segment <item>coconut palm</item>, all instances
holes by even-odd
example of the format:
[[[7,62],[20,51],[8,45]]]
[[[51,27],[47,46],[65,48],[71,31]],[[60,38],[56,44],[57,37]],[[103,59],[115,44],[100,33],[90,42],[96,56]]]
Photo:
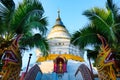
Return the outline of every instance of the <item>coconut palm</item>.
[[[40,48],[40,49],[43,53],[43,56],[47,56],[47,50],[49,49],[46,38],[45,39],[47,29],[46,27],[48,23],[46,17],[44,17],[44,10],[41,3],[40,4],[39,0],[22,0],[24,1],[17,6],[19,7],[15,7],[15,4],[13,0],[0,0],[1,4],[0,2],[0,58],[1,58],[2,55],[2,64],[0,59],[0,72],[1,71],[1,67],[3,71],[3,67],[5,63],[4,58],[7,59],[6,57],[8,57],[7,54],[3,53],[3,50],[7,48],[11,45],[13,45],[14,44],[10,44],[14,42],[17,36],[22,36],[20,40],[19,41],[19,50],[16,49],[17,61],[16,65],[17,64],[18,64],[17,69],[18,70],[16,74],[13,73],[15,72],[8,73],[6,73],[15,68],[8,69],[8,68],[4,71],[4,74],[3,79],[6,80],[10,78],[10,75],[14,74],[16,76],[12,79],[16,78],[18,78],[14,80],[16,80],[20,77],[16,75],[19,75],[22,64],[22,61],[21,54],[20,54],[22,50],[21,49],[27,50],[25,49],[29,48],[31,48],[30,49],[35,47]],[[35,30],[39,31],[36,33],[33,31]],[[7,67],[10,67],[9,64]],[[3,57],[2,54],[3,54],[4,54]],[[11,58],[10,55],[9,58]],[[18,46],[17,44],[16,46]],[[14,57],[15,59],[15,56]],[[13,65],[14,67],[14,64]]]
[[[20,40],[20,46],[22,49],[29,48],[37,47],[40,48],[43,53],[43,56],[46,56],[47,54],[48,46],[47,42],[45,38],[45,36],[47,29],[46,27],[48,23],[46,17],[44,17],[44,10],[41,3],[40,4],[39,0],[23,0],[23,2],[19,4],[17,8],[16,9],[15,4],[13,0],[1,0],[0,3],[1,1],[0,8],[0,48],[4,48],[5,46],[4,47],[5,43],[6,45],[13,40],[16,36],[21,34],[22,36],[22,38]],[[32,32],[35,30],[37,30],[40,32],[36,33]],[[4,45],[2,45],[3,43]]]
[[[72,43],[74,43],[74,45],[78,45],[79,47],[83,49],[84,48],[88,45],[94,45],[94,46],[102,44],[100,43],[102,42],[98,39],[97,34],[99,34],[103,36],[107,41],[109,45],[112,49],[112,51],[116,53],[120,53],[120,37],[118,36],[120,33],[120,14],[118,13],[119,11],[118,7],[111,1],[113,0],[107,0],[106,7],[106,9],[102,9],[102,8],[95,7],[89,10],[87,10],[82,14],[88,17],[90,21],[90,24],[86,25],[82,30],[76,31],[73,35],[72,39],[71,40]]]
[[[96,50],[87,50],[88,54],[88,56],[89,62],[91,57],[95,60],[95,57],[96,59],[98,53],[96,52],[99,52],[100,48],[101,42],[98,37],[97,35],[99,34],[103,37],[104,37],[106,41],[107,41],[109,45],[112,50],[112,51],[115,55],[115,59],[118,59],[120,61],[120,36],[117,35],[120,35],[120,16],[118,7],[111,1],[113,0],[107,0],[106,9],[102,9],[102,8],[95,7],[89,10],[87,10],[82,14],[86,16],[87,16],[90,21],[91,22],[82,29],[78,31],[77,31],[72,35],[71,42],[72,43],[75,45],[77,45],[81,48],[83,49],[84,48],[88,45],[93,45],[93,46],[95,49]],[[118,64],[119,62],[117,62],[117,68],[119,66],[120,68],[120,64]],[[96,46],[100,46],[97,49],[96,48]],[[93,53],[95,54],[91,54],[91,52]]]

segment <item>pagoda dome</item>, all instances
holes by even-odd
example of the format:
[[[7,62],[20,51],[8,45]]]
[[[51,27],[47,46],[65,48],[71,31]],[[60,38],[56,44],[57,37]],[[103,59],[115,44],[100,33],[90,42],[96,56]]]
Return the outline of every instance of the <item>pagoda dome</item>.
[[[56,20],[55,24],[52,28],[50,32],[47,37],[47,39],[57,39],[55,38],[59,39],[63,38],[64,39],[70,39],[70,35],[68,31],[61,20],[60,15],[60,11],[58,11],[58,18]]]

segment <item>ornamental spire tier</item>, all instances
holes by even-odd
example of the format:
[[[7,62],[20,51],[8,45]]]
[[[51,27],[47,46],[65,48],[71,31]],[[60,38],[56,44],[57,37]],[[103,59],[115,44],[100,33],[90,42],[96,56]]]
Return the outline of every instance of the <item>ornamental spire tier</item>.
[[[68,31],[64,25],[60,17],[60,11],[58,11],[58,16],[56,20],[55,24],[52,28],[52,29],[48,35],[47,39],[61,38],[70,39],[70,35]]]

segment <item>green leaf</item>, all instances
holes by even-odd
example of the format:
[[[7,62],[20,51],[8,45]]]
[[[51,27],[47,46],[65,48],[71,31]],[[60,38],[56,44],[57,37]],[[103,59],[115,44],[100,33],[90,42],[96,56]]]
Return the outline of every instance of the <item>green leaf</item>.
[[[20,43],[22,47],[29,46],[30,48],[35,47],[41,48],[39,49],[43,52],[43,56],[47,56],[48,54],[49,47],[47,41],[44,37],[39,34],[36,34],[30,37],[24,38],[21,39],[22,43],[21,41]]]

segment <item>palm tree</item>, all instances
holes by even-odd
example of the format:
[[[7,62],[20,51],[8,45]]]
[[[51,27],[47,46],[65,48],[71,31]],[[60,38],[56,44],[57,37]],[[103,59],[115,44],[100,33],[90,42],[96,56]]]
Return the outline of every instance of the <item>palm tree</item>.
[[[1,4],[0,2],[0,58],[4,54],[2,50],[3,50],[11,44],[16,37],[17,36],[22,35],[21,39],[19,41],[19,46],[20,46],[19,50],[18,55],[19,53],[20,62],[19,68],[21,68],[22,64],[22,59],[20,54],[22,49],[26,50],[26,48],[30,48],[30,49],[35,47],[40,48],[40,49],[43,53],[43,56],[47,56],[48,52],[46,51],[49,49],[47,41],[45,37],[46,37],[46,33],[47,29],[46,27],[48,23],[46,17],[44,17],[44,10],[41,3],[40,4],[39,0],[23,0],[23,2],[19,4],[17,8],[16,9],[15,4],[13,0],[0,0]],[[0,60],[0,72],[1,70],[1,69],[4,64],[4,61],[2,65]],[[39,31],[36,33],[32,32],[35,30]],[[3,78],[6,78],[6,76],[3,76]],[[8,74],[10,75],[9,72]],[[19,75],[19,72],[18,73]]]
[[[98,39],[97,34],[99,34],[103,36],[107,41],[112,49],[112,51],[116,53],[120,53],[120,37],[118,36],[120,33],[120,14],[118,13],[119,11],[118,7],[111,1],[113,0],[107,0],[106,9],[99,8],[95,7],[89,10],[87,10],[82,14],[88,17],[90,21],[90,24],[86,25],[82,30],[76,31],[73,35],[72,39],[71,40],[72,43],[74,43],[74,45],[78,45],[79,47],[83,49],[84,48],[88,45],[99,46],[101,43],[102,42]]]
[[[89,62],[91,57],[95,60],[95,59],[97,56],[98,52],[100,49],[101,42],[98,37],[97,34],[99,34],[105,38],[109,45],[112,50],[112,51],[115,55],[115,59],[118,59],[120,62],[120,36],[117,35],[120,35],[120,16],[118,7],[111,1],[113,0],[107,0],[106,9],[102,9],[102,8],[95,7],[89,10],[87,10],[82,14],[86,16],[87,16],[90,21],[91,22],[82,29],[78,31],[77,31],[72,35],[71,42],[72,43],[75,45],[77,45],[82,49],[83,49],[88,45],[93,45],[93,46],[95,49],[93,50],[87,50],[88,54],[88,56]],[[98,46],[97,50],[96,47],[96,46]],[[120,66],[119,63],[118,66]],[[95,54],[90,54],[93,53]]]
[[[0,48],[4,48],[5,47],[1,44],[7,44],[15,38],[16,36],[21,34],[22,36],[22,38],[21,38],[19,43],[21,48],[23,49],[27,48],[31,48],[36,47],[40,48],[43,53],[43,56],[46,56],[47,54],[48,47],[47,40],[46,41],[45,36],[47,29],[46,27],[48,23],[46,17],[44,17],[44,10],[41,3],[40,4],[39,0],[23,0],[23,2],[19,4],[17,8],[16,9],[15,4],[13,0],[1,0],[0,9]],[[34,33],[33,30],[37,30],[40,32],[38,33]],[[2,54],[1,52],[0,54]]]

